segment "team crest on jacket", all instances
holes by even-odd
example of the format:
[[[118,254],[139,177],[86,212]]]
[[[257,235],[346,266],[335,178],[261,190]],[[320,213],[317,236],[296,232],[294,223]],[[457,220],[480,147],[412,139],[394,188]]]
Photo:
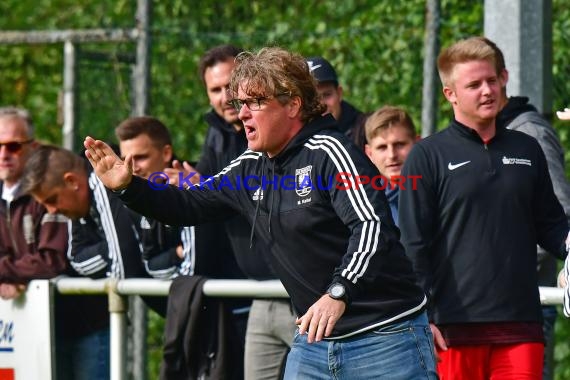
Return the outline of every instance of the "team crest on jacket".
[[[502,162],[505,165],[523,165],[532,166],[532,164],[531,160],[522,158],[512,158],[504,156],[503,155]]]
[[[304,197],[310,194],[312,187],[311,177],[312,165],[310,165],[303,168],[297,169],[295,171],[295,181],[296,185],[295,190],[300,197]]]

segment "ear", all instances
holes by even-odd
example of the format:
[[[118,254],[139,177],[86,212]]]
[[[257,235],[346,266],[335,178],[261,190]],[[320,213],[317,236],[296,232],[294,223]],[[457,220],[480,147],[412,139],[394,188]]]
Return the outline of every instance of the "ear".
[[[507,70],[505,69],[503,69],[499,76],[499,80],[501,80],[501,83],[502,87],[506,87],[508,82],[509,74]]]
[[[367,155],[371,160],[372,158],[372,149],[369,144],[365,144],[364,148],[366,156]]]
[[[165,168],[166,167],[168,167],[173,156],[173,153],[172,146],[168,144],[162,148],[162,156]]]
[[[343,87],[340,85],[337,86],[337,90],[338,96],[340,101],[342,101],[343,95]]]
[[[66,187],[70,188],[74,190],[78,190],[79,188],[80,183],[79,178],[77,174],[73,172],[65,172],[63,176],[63,181]]]
[[[301,108],[302,104],[301,98],[298,96],[293,96],[289,101],[286,106],[287,108],[288,106],[288,111],[287,113],[290,118],[294,118],[298,116],[301,112]]]
[[[455,92],[452,88],[448,86],[444,86],[443,89],[443,93],[445,97],[450,103],[455,104],[457,99],[455,93]]]

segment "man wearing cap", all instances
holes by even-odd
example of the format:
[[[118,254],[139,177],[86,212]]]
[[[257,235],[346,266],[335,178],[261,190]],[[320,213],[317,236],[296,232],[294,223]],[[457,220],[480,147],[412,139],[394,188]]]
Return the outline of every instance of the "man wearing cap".
[[[310,70],[317,81],[317,87],[319,96],[322,104],[326,105],[325,115],[329,113],[336,119],[339,129],[360,147],[363,149],[365,141],[364,134],[357,131],[357,127],[364,116],[362,112],[343,99],[343,87],[339,85],[337,73],[333,67],[327,60],[322,57],[311,57],[306,59]]]

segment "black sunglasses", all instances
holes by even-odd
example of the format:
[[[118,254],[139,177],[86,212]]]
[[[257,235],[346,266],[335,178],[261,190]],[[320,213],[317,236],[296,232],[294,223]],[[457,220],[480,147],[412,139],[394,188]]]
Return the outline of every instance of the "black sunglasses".
[[[34,140],[33,139],[29,139],[29,140],[19,142],[15,141],[10,142],[0,143],[0,149],[1,149],[3,145],[9,153],[16,153],[20,152],[23,147],[23,145],[30,143]]]

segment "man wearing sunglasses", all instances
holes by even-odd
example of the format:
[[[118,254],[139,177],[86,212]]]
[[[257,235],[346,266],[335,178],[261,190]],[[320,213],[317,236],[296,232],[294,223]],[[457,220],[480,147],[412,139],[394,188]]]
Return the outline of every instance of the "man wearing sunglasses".
[[[23,168],[30,153],[36,146],[33,137],[33,124],[27,111],[13,107],[2,107],[0,111],[0,189],[2,196],[0,204],[0,298],[5,299],[17,298],[25,289],[28,282],[33,279],[54,277],[64,271],[67,267],[65,253],[67,242],[67,230],[65,218],[51,217],[45,213],[45,209],[32,200],[30,196],[22,193],[19,186]]]

